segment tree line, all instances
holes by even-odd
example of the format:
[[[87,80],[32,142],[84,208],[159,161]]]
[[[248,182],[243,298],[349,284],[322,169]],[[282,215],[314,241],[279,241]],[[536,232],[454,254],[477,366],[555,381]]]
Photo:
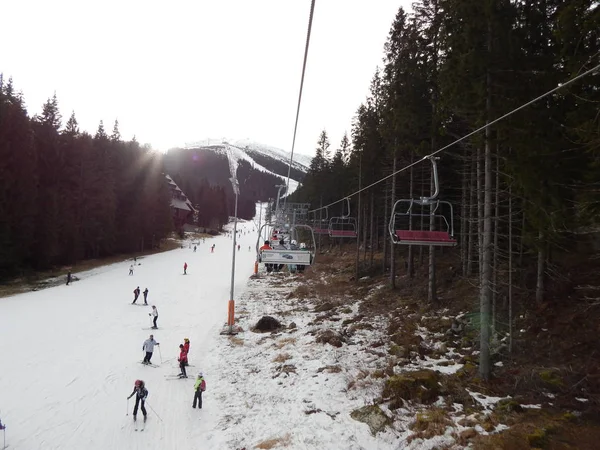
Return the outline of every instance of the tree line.
[[[110,136],[101,121],[94,136],[80,131],[74,112],[63,127],[56,94],[43,105],[41,114],[29,118],[22,94],[15,92],[12,80],[5,81],[0,74],[0,278],[61,265],[73,264],[83,259],[102,257],[124,252],[142,251],[157,245],[172,229],[170,194],[163,172],[161,157],[135,140],[123,141],[116,120]]]
[[[387,231],[393,203],[400,198],[417,198],[430,195],[433,189],[431,163],[423,161],[352,198],[352,216],[358,218],[357,273],[379,270],[389,274],[392,288],[401,272],[412,278],[419,269],[428,277],[427,301],[437,302],[436,258],[442,255],[455,259],[452,269],[455,276],[471,279],[479,286],[479,300],[473,308],[479,313],[481,346],[480,374],[486,379],[491,372],[490,356],[506,332],[511,346],[515,299],[526,305],[530,299],[539,306],[565,281],[565,254],[591,243],[589,231],[598,231],[600,138],[600,71],[596,71],[439,153],[440,199],[453,203],[457,250],[391,245]],[[294,196],[295,201],[309,201],[315,207],[329,204],[415,162],[600,64],[600,6],[596,0],[419,0],[410,14],[400,8],[394,20],[384,50],[384,66],[375,72],[366,101],[358,107],[352,126],[351,142],[346,136],[332,155],[326,130],[319,136],[316,155],[302,186]],[[433,222],[410,223],[411,228],[430,230]],[[341,215],[342,202],[329,208],[329,215]],[[376,266],[375,251],[383,252],[382,266]]]

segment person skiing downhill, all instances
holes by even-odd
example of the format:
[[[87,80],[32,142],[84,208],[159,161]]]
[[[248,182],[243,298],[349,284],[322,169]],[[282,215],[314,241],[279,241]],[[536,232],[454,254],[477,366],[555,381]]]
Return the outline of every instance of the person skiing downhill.
[[[187,274],[187,268],[188,266],[186,261],[184,264],[184,275]]]
[[[134,269],[133,265],[130,265],[129,271],[129,275],[133,275],[134,273]]]
[[[66,285],[68,286],[72,280],[72,276],[71,271],[68,271]]]
[[[180,378],[187,378],[187,374],[186,372],[185,365],[187,362],[187,352],[186,352],[183,344],[179,345],[180,350],[180,354],[178,360],[179,362],[179,366],[181,370]]]
[[[134,299],[132,303],[133,304],[135,304],[140,294],[140,290],[139,286],[133,291],[134,295]]]
[[[148,316],[154,317],[153,320],[153,327],[151,328],[157,329],[158,310],[157,309],[155,305],[153,305],[152,308],[152,312],[148,314],[150,315]]]
[[[143,364],[151,364],[151,358],[153,354],[153,349],[155,345],[160,345],[156,340],[155,342],[153,335],[151,334],[148,340],[144,341],[142,350],[146,352],[146,354],[142,363]]]
[[[192,408],[196,408],[197,403],[199,409],[202,409],[202,392],[204,392],[206,388],[206,384],[201,371],[197,376],[194,386],[195,393]]]
[[[144,381],[140,380],[136,380],[133,391],[126,399],[130,399],[133,395],[136,395],[136,399],[134,408],[133,413],[133,418],[135,422],[139,404],[141,403],[141,410],[144,417],[145,422],[147,418],[147,412],[145,408],[145,401],[148,395],[148,391],[145,387]]]
[[[144,302],[147,306],[147,301],[148,291],[149,293],[148,288],[144,288],[146,289],[143,292],[144,298]]]

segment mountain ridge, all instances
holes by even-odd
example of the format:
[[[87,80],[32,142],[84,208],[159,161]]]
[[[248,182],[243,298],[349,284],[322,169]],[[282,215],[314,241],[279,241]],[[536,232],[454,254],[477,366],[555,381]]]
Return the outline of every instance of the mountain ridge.
[[[173,178],[195,205],[207,204],[206,193],[210,186],[224,189],[229,215],[233,215],[234,195],[231,180],[235,176],[240,190],[240,205],[239,217],[244,218],[253,218],[255,202],[263,202],[276,197],[279,185],[286,184],[289,170],[289,193],[295,192],[308,170],[306,158],[294,162],[289,167],[289,155],[282,150],[247,141],[238,141],[234,143],[224,140],[210,140],[187,144],[182,148],[172,148],[164,155],[164,170]]]

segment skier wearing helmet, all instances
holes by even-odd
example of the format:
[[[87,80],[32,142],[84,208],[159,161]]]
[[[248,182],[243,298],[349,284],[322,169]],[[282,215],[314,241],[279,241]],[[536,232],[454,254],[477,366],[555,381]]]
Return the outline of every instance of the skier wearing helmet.
[[[148,395],[148,391],[145,387],[144,381],[140,380],[136,380],[134,385],[134,389],[132,393],[126,398],[129,399],[134,395],[136,395],[136,399],[134,408],[133,413],[133,418],[135,422],[139,404],[141,403],[141,410],[144,417],[145,422],[147,418],[147,412],[145,408],[145,401]]]
[[[202,409],[202,393],[206,388],[206,384],[201,371],[197,376],[194,386],[195,393],[192,408],[196,408],[197,403],[199,409]]]

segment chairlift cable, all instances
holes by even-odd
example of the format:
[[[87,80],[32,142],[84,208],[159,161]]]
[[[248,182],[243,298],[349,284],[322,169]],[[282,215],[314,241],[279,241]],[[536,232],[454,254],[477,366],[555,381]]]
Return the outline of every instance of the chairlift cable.
[[[286,196],[284,200],[284,206],[287,202],[287,198],[289,195],[289,184],[293,159],[299,116],[305,73],[306,66],[313,19],[315,0],[312,0],[311,4],[305,49],[302,72],[299,94],[295,122],[290,158],[286,183]]]
[[[418,164],[433,157],[439,153],[476,134],[521,110],[531,105],[576,81],[596,71],[600,70],[600,63],[588,71],[582,73],[571,79],[563,83],[559,83],[558,86],[537,97],[488,123],[441,148],[388,175],[353,193],[345,196],[327,205],[309,211],[309,213],[318,211],[325,208],[332,206],[358,194],[400,173],[405,171]]]

